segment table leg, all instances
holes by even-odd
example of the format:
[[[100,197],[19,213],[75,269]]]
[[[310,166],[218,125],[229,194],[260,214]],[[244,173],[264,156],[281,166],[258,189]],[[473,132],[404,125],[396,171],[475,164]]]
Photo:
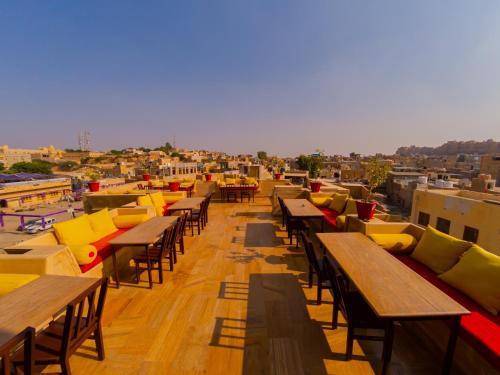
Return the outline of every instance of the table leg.
[[[385,332],[383,345],[382,360],[380,372],[381,375],[385,375],[387,371],[388,366],[391,359],[393,342],[394,338],[394,325],[392,320],[387,320],[385,324]]]
[[[324,234],[325,228],[325,221],[323,216],[321,219],[321,230]]]
[[[118,290],[120,287],[119,273],[118,271],[116,255],[116,249],[113,245],[112,247],[112,257],[113,265],[115,280],[117,288]]]
[[[192,235],[194,238],[194,223],[192,219],[192,209],[187,210],[189,211],[189,214],[191,218],[191,222],[190,220],[191,226]]]
[[[450,334],[449,338],[443,366],[442,373],[444,375],[446,375],[450,373],[453,362],[453,357],[455,348],[459,333],[461,316],[451,318],[451,325]]]
[[[152,279],[152,275],[151,262],[149,252],[149,246],[147,245],[145,246],[146,252],[147,264],[148,274],[149,284],[149,288],[152,289],[153,285]]]

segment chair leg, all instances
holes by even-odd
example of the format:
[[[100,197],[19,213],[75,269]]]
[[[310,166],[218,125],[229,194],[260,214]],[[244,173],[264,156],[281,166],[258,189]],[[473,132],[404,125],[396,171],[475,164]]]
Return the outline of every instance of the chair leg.
[[[173,262],[173,256],[171,251],[170,250],[169,257],[169,263],[170,271],[173,271],[174,267]]]
[[[200,218],[197,223],[198,236],[199,235],[201,234],[201,227]]]
[[[71,375],[71,369],[69,363],[69,358],[63,358],[60,364],[61,368],[61,371],[63,375]]]
[[[337,329],[338,325],[338,318],[339,308],[338,303],[335,299],[334,301],[333,309],[332,324],[332,329]]]
[[[136,279],[138,285],[140,281],[139,262],[135,262],[135,267]]]
[[[177,254],[175,249],[175,245],[173,251],[171,251],[171,254],[173,254],[173,259],[174,263],[177,263]]]
[[[309,265],[308,280],[308,284],[309,288],[312,288],[313,284],[313,269],[311,265]]]
[[[162,261],[160,258],[158,263],[159,277],[159,281],[161,285],[163,282],[163,276]]]
[[[182,236],[179,243],[180,245],[180,250],[183,255],[184,253],[184,241]]]
[[[94,337],[99,360],[101,361],[105,359],[105,355],[104,348],[102,332],[101,324],[100,321],[94,333]]]
[[[317,284],[317,305],[321,305],[322,301],[322,281],[320,277],[318,277]]]
[[[349,361],[351,360],[352,356],[353,347],[354,335],[354,327],[350,325],[348,325],[347,339],[346,346],[346,360]]]

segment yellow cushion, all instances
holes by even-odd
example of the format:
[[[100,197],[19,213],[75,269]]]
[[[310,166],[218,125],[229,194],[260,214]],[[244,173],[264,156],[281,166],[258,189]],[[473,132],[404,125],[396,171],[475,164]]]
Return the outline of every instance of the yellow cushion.
[[[319,207],[328,207],[331,203],[334,200],[330,197],[326,196],[311,196],[310,199],[311,203],[316,206]]]
[[[244,180],[244,184],[249,185],[258,185],[258,184],[257,180],[253,177],[246,177]]]
[[[117,229],[112,220],[109,213],[108,208],[105,208],[101,210],[88,216],[89,221],[91,226],[93,230],[100,239],[110,234],[115,232]]]
[[[329,207],[329,208],[338,212],[342,212],[345,206],[348,196],[347,194],[336,194],[332,197],[332,201]]]
[[[417,243],[416,238],[409,234],[402,233],[400,234],[371,234],[367,236],[377,244],[389,252],[398,254],[407,253],[413,250]]]
[[[356,202],[354,199],[350,198],[348,198],[346,204],[343,214],[347,215],[352,214],[357,214],[357,209]]]
[[[345,226],[347,217],[346,215],[340,215],[336,217],[336,228],[340,230],[343,230]]]
[[[139,196],[137,199],[137,205],[140,206],[154,206],[153,202],[150,196],[151,195],[145,195],[143,196]]]
[[[474,244],[472,247],[463,254],[458,263],[449,270],[439,276],[443,281],[465,293],[494,315],[498,315],[500,308],[500,256],[491,253]]]
[[[71,250],[77,261],[78,265],[85,265],[91,263],[96,258],[97,254],[97,250],[94,246],[89,244],[83,245],[69,245],[69,249]]]
[[[64,244],[68,245],[75,244],[88,244],[97,241],[99,238],[92,228],[87,214],[86,214],[68,221],[53,224],[54,230],[60,244]]]
[[[0,297],[38,278],[40,275],[32,274],[0,274]]]
[[[130,228],[148,220],[149,216],[146,214],[132,214],[128,215],[120,215],[113,217],[113,221],[116,227],[119,228]]]
[[[410,256],[428,267],[436,273],[440,274],[449,270],[458,262],[460,255],[471,247],[471,243],[466,241],[461,240],[439,231],[429,226],[428,226],[412,254]]]
[[[225,181],[225,183],[229,185],[233,185],[236,184],[236,179],[234,178],[226,178]]]
[[[226,182],[224,181],[219,181],[218,184],[220,187],[225,187],[226,186]]]
[[[182,180],[182,183],[192,184],[194,183],[194,179],[186,178]]]
[[[161,192],[156,192],[151,194],[150,195],[151,199],[155,208],[156,214],[158,216],[163,216],[163,212],[165,204],[166,204],[164,200],[163,196]]]
[[[176,192],[164,192],[163,195],[164,202],[167,204],[168,203],[174,203],[187,197],[187,193],[184,191],[180,191]]]

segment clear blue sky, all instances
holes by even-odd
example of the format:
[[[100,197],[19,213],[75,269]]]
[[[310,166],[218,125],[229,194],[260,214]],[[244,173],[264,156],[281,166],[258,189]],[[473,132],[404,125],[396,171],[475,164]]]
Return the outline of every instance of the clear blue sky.
[[[57,0],[32,1],[6,0],[0,3],[0,143],[23,148],[51,144],[61,147],[77,147],[77,133],[84,128],[91,131],[93,148],[101,149],[143,145],[157,146],[176,137],[179,146],[220,150],[232,153],[254,153],[260,149],[286,156],[322,149],[329,153],[392,153],[400,145],[437,145],[447,140],[500,139],[500,1],[482,0],[346,1],[324,0],[201,0],[197,1]]]

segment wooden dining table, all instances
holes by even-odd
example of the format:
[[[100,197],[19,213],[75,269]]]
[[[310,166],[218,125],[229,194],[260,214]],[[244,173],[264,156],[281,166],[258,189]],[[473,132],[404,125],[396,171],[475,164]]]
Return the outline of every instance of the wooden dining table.
[[[1,347],[27,327],[34,327],[37,331],[41,329],[57,315],[65,309],[67,305],[87,289],[92,287],[101,280],[96,278],[69,276],[47,275],[43,275],[38,278],[8,293],[0,298],[0,345]]]
[[[361,233],[318,233],[317,236],[323,247],[327,256],[331,256],[354,285],[378,317],[385,321],[385,332],[382,357],[381,373],[385,374],[391,357],[394,334],[394,321],[445,320],[450,322],[450,333],[442,370],[442,374],[449,374],[451,367],[462,316],[470,313],[467,309],[398,260],[388,252],[374,243]]]
[[[287,210],[290,217],[296,219],[321,219],[321,231],[324,231],[324,215],[322,211],[312,204],[309,200],[305,199],[283,199],[284,204]]]
[[[189,215],[192,215],[193,210],[199,207],[200,207],[201,203],[207,198],[204,197],[194,197],[190,198],[185,198],[176,202],[172,205],[168,207],[168,211],[170,212],[181,211],[185,211],[189,212]],[[192,221],[191,223],[191,228],[192,236],[194,236],[194,227]]]
[[[175,216],[162,216],[152,218],[138,225],[124,233],[110,240],[109,243],[112,248],[112,256],[116,285],[118,289],[120,286],[119,274],[117,265],[116,252],[119,248],[127,246],[140,246],[144,247],[146,252],[148,265],[149,288],[152,288],[153,284],[152,280],[151,267],[149,256],[149,247],[159,239],[165,230],[174,224],[179,218]]]

